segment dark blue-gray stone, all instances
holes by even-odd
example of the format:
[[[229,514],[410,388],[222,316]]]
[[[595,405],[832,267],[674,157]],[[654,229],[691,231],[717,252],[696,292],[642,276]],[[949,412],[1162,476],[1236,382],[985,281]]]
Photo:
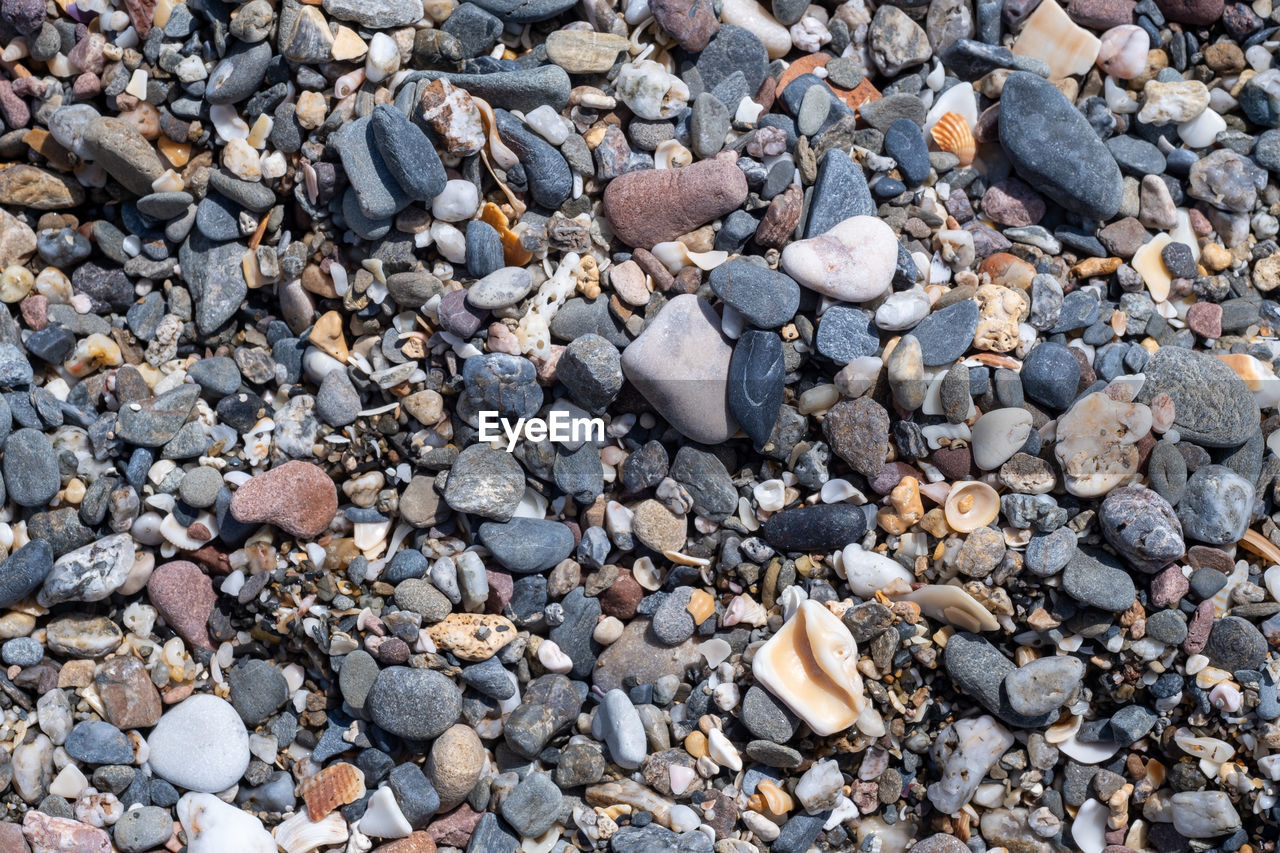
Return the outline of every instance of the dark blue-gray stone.
[[[335,143],[341,157],[342,163],[361,212],[372,221],[389,218],[413,201],[402,189],[390,167],[379,150],[371,116],[367,116],[344,125],[336,135]]]
[[[399,764],[388,776],[388,783],[394,793],[396,801],[405,817],[415,829],[422,829],[440,808],[440,798],[432,784],[418,765],[410,762]]]
[[[554,825],[559,816],[563,800],[563,795],[547,773],[530,773],[513,789],[501,803],[500,808],[503,818],[524,837],[531,838],[541,836]]]
[[[466,227],[466,252],[465,261],[469,274],[479,279],[505,266],[504,255],[500,237],[494,228],[487,223],[479,220],[471,220]]]
[[[824,811],[813,815],[797,810],[782,827],[778,837],[770,848],[777,853],[805,853],[810,850],[830,815],[830,811]]]
[[[825,118],[816,133],[809,135],[817,136],[841,119],[854,117],[853,110],[839,98],[835,94],[822,80],[812,73],[807,73],[798,76],[790,82],[780,94],[780,98],[790,114],[798,119],[805,94],[813,87],[818,86],[825,93],[828,102]]]
[[[965,299],[930,314],[912,329],[910,334],[920,342],[923,365],[930,367],[946,365],[957,360],[971,347],[979,318],[979,309],[977,303],[970,299]]]
[[[1075,397],[1080,379],[1080,364],[1065,345],[1046,340],[1033,348],[1026,358],[1020,376],[1025,395],[1034,401],[1055,410],[1065,409]]]
[[[576,502],[582,505],[589,505],[603,492],[604,486],[602,469],[599,463],[599,452],[594,445],[587,443],[575,449],[571,449],[565,445],[557,445],[552,465],[553,480],[561,491],[573,497]]]
[[[179,257],[182,273],[195,304],[195,323],[200,334],[211,334],[232,318],[244,303],[248,290],[241,265],[246,246],[237,242],[219,243],[209,239],[197,231],[180,248]]]
[[[418,201],[429,201],[442,192],[447,182],[447,176],[438,155],[426,134],[395,107],[387,104],[380,104],[374,108],[370,118],[370,124],[379,154],[390,172],[405,194]]]
[[[1185,440],[1208,447],[1234,447],[1244,443],[1259,427],[1259,409],[1249,388],[1235,372],[1217,357],[1178,347],[1164,346],[1155,352],[1144,367],[1145,380],[1137,401],[1147,405],[1158,392],[1165,392],[1172,398],[1175,407],[1174,426]]]
[[[45,506],[57,493],[61,482],[57,457],[48,439],[39,429],[23,428],[14,432],[5,440],[2,467],[6,490],[10,500],[22,507],[32,508]]]
[[[904,183],[912,187],[919,186],[929,177],[930,165],[927,144],[921,127],[909,119],[901,118],[893,122],[884,136],[884,151],[897,161]]]
[[[653,822],[643,827],[623,826],[610,840],[610,849],[615,853],[712,853],[713,845],[709,837],[701,832],[690,832],[678,834]]]
[[[463,54],[468,57],[475,57],[491,49],[503,31],[503,22],[495,16],[475,3],[468,2],[457,6],[451,15],[440,27],[442,31],[455,37],[461,46]]]
[[[781,511],[770,517],[763,526],[763,535],[767,542],[775,548],[784,551],[827,551],[842,548],[851,542],[857,541],[865,534],[867,527],[866,515],[861,508],[846,504],[822,504]]]
[[[1014,710],[1002,686],[1006,677],[1017,668],[1001,651],[981,636],[967,632],[959,632],[949,640],[943,656],[944,667],[963,695],[975,700],[993,714],[1010,725],[1020,728],[1038,728],[1048,725],[1057,715],[1053,713],[1029,717]]]
[[[273,56],[273,45],[269,39],[252,45],[235,40],[233,47],[211,72],[205,83],[204,98],[208,103],[218,105],[239,103],[259,90]]]
[[[8,607],[23,599],[38,588],[52,569],[54,554],[51,544],[47,541],[39,539],[32,539],[12,554],[0,564],[0,607]]]
[[[804,232],[806,238],[817,236],[826,232],[843,220],[856,215],[875,215],[876,207],[860,165],[842,150],[832,149],[825,154],[819,164]]]
[[[787,275],[762,265],[740,260],[734,260],[720,265],[710,273],[709,282],[714,293],[727,304],[735,309],[752,325],[767,329],[777,328],[791,320],[798,308],[801,294],[799,285]]]
[[[536,380],[536,369],[528,359],[503,353],[490,353],[471,357],[464,362],[463,373],[467,399],[474,411],[486,410],[498,412],[501,417],[513,419],[532,417],[543,404],[543,392]]]
[[[1123,172],[1140,178],[1148,174],[1162,175],[1166,167],[1166,159],[1157,147],[1151,143],[1133,136],[1124,135],[1108,138],[1105,144]]]
[[[187,371],[188,375],[208,397],[217,399],[235,393],[241,382],[241,374],[234,360],[225,356],[214,356],[198,360]]]
[[[496,16],[504,22],[521,24],[537,22],[549,19],[569,9],[575,4],[575,0],[475,0],[476,5]]]
[[[442,78],[484,100],[493,107],[528,112],[545,103],[558,111],[567,106],[571,89],[570,76],[561,68],[551,63],[531,70],[513,71],[499,71],[485,74],[455,73],[430,70],[414,71],[405,82],[416,80],[427,81]]]
[[[1225,545],[1239,541],[1246,531],[1252,514],[1256,496],[1254,485],[1229,468],[1214,464],[1199,468],[1188,478],[1185,490],[1178,507],[1178,515],[1186,537],[1213,545]]]
[[[196,227],[199,232],[212,241],[223,242],[234,240],[241,236],[239,225],[239,212],[237,204],[212,191],[198,205],[196,211]]]
[[[743,429],[758,448],[768,441],[780,409],[783,396],[785,373],[784,354],[780,337],[775,332],[759,330],[745,330],[734,347],[730,362],[728,378],[728,399],[730,411]]]
[[[1123,748],[1144,737],[1151,731],[1159,717],[1155,712],[1139,704],[1130,704],[1120,709],[1111,717],[1110,725],[1114,741]]]
[[[1268,642],[1258,628],[1244,618],[1237,616],[1224,616],[1214,623],[1203,651],[1213,666],[1231,672],[1244,669],[1260,669],[1266,662],[1268,651]]]
[[[875,355],[879,348],[879,337],[872,325],[872,315],[868,312],[845,305],[833,305],[822,314],[815,338],[815,345],[821,355],[843,366],[858,357]]]
[[[236,664],[227,675],[230,702],[249,729],[255,728],[280,709],[288,700],[290,693],[286,680],[276,667],[266,660],[258,659],[246,659]]]
[[[519,838],[511,834],[500,821],[496,813],[486,812],[475,826],[466,849],[466,853],[517,853],[521,844]]]
[[[994,70],[1014,67],[1014,57],[1011,50],[994,43],[986,43],[970,39],[960,38],[942,51],[941,58],[943,65],[962,79],[972,81]]]
[[[101,721],[88,720],[78,723],[68,735],[64,747],[68,755],[77,760],[87,764],[110,765],[128,765],[134,761],[133,751],[127,738],[121,730],[111,724]]]
[[[148,448],[160,447],[169,441],[183,425],[194,407],[200,393],[200,388],[193,384],[187,384],[140,403],[122,406],[118,414],[116,436],[127,443]]]
[[[499,658],[495,656],[482,662],[463,667],[461,677],[464,683],[486,696],[501,701],[509,698],[515,694],[516,686],[510,674],[502,664]],[[545,594],[542,602],[545,606]]]
[[[599,598],[585,596],[583,588],[578,586],[561,601],[564,612],[564,621],[550,631],[550,637],[571,660],[573,665],[568,675],[576,679],[587,679],[594,671],[601,646],[592,637],[601,612]]]
[[[1048,199],[1077,214],[1096,219],[1109,219],[1120,209],[1123,193],[1121,173],[1111,153],[1093,131],[1087,120],[1059,90],[1044,78],[1027,72],[1014,72],[1008,76],[1000,99],[1001,119],[999,126],[1000,143],[1019,176]]]
[[[1062,573],[1062,586],[1064,591],[1074,599],[1089,606],[1114,613],[1123,612],[1133,605],[1136,594],[1133,580],[1127,572],[1113,564],[1113,559],[1101,552],[1088,553],[1077,549]]]
[[[766,49],[758,37],[744,28],[734,25],[723,25],[699,56],[696,67],[707,90],[713,89],[722,81],[738,71],[743,74],[749,93],[757,92],[767,72],[769,60]]]
[[[505,110],[496,108],[495,115],[498,133],[524,166],[530,194],[535,202],[545,208],[554,210],[567,200],[573,188],[573,176],[568,164],[556,148],[518,119]]]
[[[529,518],[514,518],[506,523],[486,522],[479,527],[479,539],[503,567],[518,574],[526,574],[544,571],[551,568],[570,555],[574,546],[574,535],[564,524],[554,521]]]

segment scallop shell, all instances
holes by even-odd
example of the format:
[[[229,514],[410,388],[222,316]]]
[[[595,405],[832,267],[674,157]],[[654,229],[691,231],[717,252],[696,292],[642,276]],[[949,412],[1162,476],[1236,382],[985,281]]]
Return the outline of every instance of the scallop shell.
[[[298,786],[297,792],[304,800],[308,814],[314,820],[322,820],[337,808],[355,802],[363,796],[366,790],[364,773],[357,767],[349,763],[340,762],[323,769],[302,781]]]
[[[955,154],[959,159],[959,165],[964,166],[971,164],[976,152],[976,143],[968,124],[960,114],[949,111],[939,118],[930,133],[940,149]]]
[[[997,518],[1000,510],[1000,500],[995,490],[987,484],[977,481],[966,481],[955,486],[948,495],[944,508],[947,524],[960,533],[967,533],[989,524]]]
[[[854,724],[865,703],[862,679],[857,669],[858,656],[856,642],[842,622],[818,602],[806,600],[776,634],[759,649],[752,664],[754,678],[803,719],[818,736],[827,736],[848,728]]]
[[[321,848],[344,844],[349,836],[347,823],[340,813],[333,813],[320,821],[312,821],[305,811],[299,811],[292,817],[277,826],[273,833],[278,847],[285,853],[310,853]]]

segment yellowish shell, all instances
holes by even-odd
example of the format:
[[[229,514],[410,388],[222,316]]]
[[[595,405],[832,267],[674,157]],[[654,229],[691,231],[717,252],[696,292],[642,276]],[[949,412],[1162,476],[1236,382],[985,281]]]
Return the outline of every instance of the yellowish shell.
[[[993,487],[978,481],[966,481],[955,486],[948,495],[944,508],[946,519],[949,526],[958,532],[967,533],[987,525],[998,516],[1000,508],[999,498]]]
[[[940,149],[955,154],[959,159],[959,166],[969,165],[973,160],[976,152],[976,143],[967,122],[959,113],[947,112],[940,117],[930,133]]]

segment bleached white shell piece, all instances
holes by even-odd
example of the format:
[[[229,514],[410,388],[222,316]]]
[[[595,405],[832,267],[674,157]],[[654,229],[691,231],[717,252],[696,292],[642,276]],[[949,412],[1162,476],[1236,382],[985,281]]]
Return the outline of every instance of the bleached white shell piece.
[[[963,589],[953,585],[926,585],[898,598],[919,605],[923,613],[931,618],[945,622],[960,629],[973,632],[998,630],[999,625],[994,615]]]
[[[854,725],[865,704],[862,679],[856,667],[858,660],[856,643],[844,624],[822,604],[812,601],[802,601],[794,614],[773,637],[760,648],[753,661],[753,673],[757,681],[783,702],[820,736],[830,735]]]
[[[390,788],[383,785],[370,797],[366,811],[356,825],[360,833],[377,838],[401,838],[411,834],[412,828],[399,807]]]
[[[320,821],[312,821],[305,808],[277,826],[274,831],[277,846],[285,853],[310,853],[323,847],[345,843],[349,835],[346,821],[339,812],[332,812]]]
[[[940,118],[948,112],[956,113],[963,117],[971,129],[976,125],[978,117],[977,99],[972,84],[968,82],[960,82],[935,99],[926,116],[924,127],[926,137]]]
[[[277,853],[276,842],[256,817],[222,801],[212,794],[190,793],[182,797],[176,805],[177,816],[186,834],[188,853],[225,853],[230,850],[239,853]]]
[[[841,553],[841,563],[851,590],[858,596],[870,599],[878,591],[883,590],[888,594],[904,594],[910,591],[910,584],[915,578],[909,571],[894,560],[876,553],[863,550],[860,546],[855,543],[845,547]]]

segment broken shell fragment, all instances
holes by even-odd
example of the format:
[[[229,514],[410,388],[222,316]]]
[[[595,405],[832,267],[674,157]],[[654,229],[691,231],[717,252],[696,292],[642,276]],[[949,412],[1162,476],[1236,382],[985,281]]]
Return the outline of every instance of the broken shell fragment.
[[[760,683],[808,724],[815,734],[826,736],[848,728],[854,724],[865,702],[862,679],[856,668],[858,657],[856,643],[843,623],[818,602],[806,600],[800,604],[795,614],[757,653],[753,661],[753,674]]]
[[[277,846],[285,853],[308,853],[323,848],[346,843],[349,834],[346,821],[340,813],[332,813],[322,820],[312,821],[305,809],[278,825],[273,832]]]
[[[894,560],[877,553],[864,550],[856,542],[844,547],[840,557],[841,564],[850,588],[857,595],[870,600],[879,590],[891,595],[908,593],[914,577],[908,570]]]
[[[305,802],[307,811],[312,820],[322,820],[337,808],[352,803],[363,797],[365,790],[365,775],[358,767],[346,762],[340,762],[323,769],[299,783],[297,793]]]
[[[189,793],[181,798],[176,805],[176,813],[186,835],[188,853],[224,853],[230,849],[240,853],[276,853],[276,842],[255,816],[226,803],[209,793]]]
[[[993,615],[967,592],[958,586],[942,584],[923,586],[897,599],[901,601],[907,601],[917,604],[923,613],[931,618],[948,623],[962,630],[974,632],[995,630],[1000,626]]]
[[[997,518],[1000,510],[1000,500],[995,490],[987,484],[977,481],[966,481],[955,486],[948,495],[944,508],[945,515],[948,525],[958,532],[967,533],[988,525]]]

